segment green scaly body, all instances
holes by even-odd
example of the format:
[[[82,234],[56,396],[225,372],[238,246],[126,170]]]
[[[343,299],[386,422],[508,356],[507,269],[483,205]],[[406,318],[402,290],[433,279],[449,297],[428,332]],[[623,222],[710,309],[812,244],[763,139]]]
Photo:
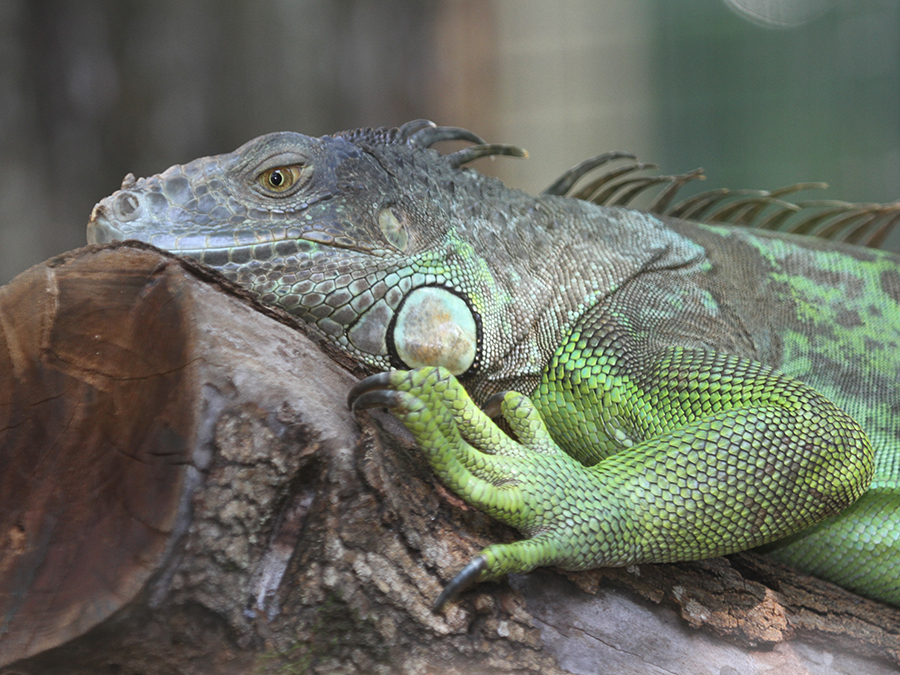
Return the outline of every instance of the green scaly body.
[[[894,254],[806,237],[697,223],[565,197],[581,170],[570,174],[536,198],[460,166],[484,154],[515,154],[507,147],[479,145],[443,157],[428,147],[440,139],[481,140],[461,130],[418,122],[393,130],[360,130],[318,139],[287,133],[260,137],[228,155],[205,158],[146,179],[126,178],[122,189],[99,204],[88,227],[91,242],[135,238],[197,258],[303,319],[357,360],[385,373],[363,381],[351,394],[356,408],[387,405],[409,426],[438,476],[463,498],[527,535],[526,540],[487,547],[449,587],[452,593],[469,583],[550,564],[569,569],[699,559],[771,543],[772,555],[862,593],[900,606],[900,443],[895,405],[900,404],[900,259]],[[474,403],[500,409],[518,440],[504,435]]]

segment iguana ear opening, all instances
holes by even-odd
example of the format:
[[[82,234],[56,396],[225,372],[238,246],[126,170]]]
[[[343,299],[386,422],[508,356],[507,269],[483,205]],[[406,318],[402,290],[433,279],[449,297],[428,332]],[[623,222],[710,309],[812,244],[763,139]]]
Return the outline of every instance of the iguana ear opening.
[[[448,289],[436,286],[427,286],[414,289],[407,296],[398,310],[388,335],[394,353],[403,366],[411,369],[426,366],[442,366],[455,375],[463,375],[475,364],[479,346],[479,328],[474,312],[463,298]]]
[[[387,206],[380,210],[377,219],[379,227],[386,240],[397,249],[404,252],[408,248],[409,236],[406,228],[400,217],[398,217],[395,207]]]

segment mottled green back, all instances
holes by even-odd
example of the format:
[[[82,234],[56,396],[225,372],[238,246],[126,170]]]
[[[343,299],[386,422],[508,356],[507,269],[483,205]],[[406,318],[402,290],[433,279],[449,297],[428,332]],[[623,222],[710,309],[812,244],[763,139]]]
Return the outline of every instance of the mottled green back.
[[[806,572],[884,601],[900,604],[900,440],[897,418],[900,390],[900,257],[893,253],[833,243],[809,237],[769,233],[751,229],[708,226],[672,221],[669,226],[703,248],[703,255],[681,267],[640,275],[614,294],[614,304],[625,316],[638,338],[661,346],[673,345],[722,351],[754,359],[807,383],[862,424],[875,450],[875,474],[868,492],[846,511],[766,549],[769,554]]]
[[[697,280],[723,314],[727,312],[735,332],[728,340],[733,343],[735,334],[745,334],[751,356],[811,385],[856,419],[866,430],[876,451],[876,473],[872,488],[897,489],[900,482],[900,430],[896,421],[900,405],[900,256],[889,252],[832,243],[812,238],[768,233],[738,228],[681,226],[680,230],[705,247],[709,262]]]

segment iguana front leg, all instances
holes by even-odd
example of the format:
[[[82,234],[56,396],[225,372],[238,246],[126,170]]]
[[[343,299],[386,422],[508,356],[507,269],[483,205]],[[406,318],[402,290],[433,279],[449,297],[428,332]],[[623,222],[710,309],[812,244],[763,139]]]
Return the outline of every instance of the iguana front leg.
[[[531,537],[513,544],[499,544],[486,547],[447,587],[435,603],[435,609],[475,582],[496,579],[509,572],[527,572],[541,566],[556,565],[576,570],[596,566],[597,548],[603,540],[613,543],[624,538],[618,527],[620,520],[610,509],[609,499],[596,475],[560,449],[552,439],[536,409],[526,397],[510,391],[500,400],[500,411],[518,440],[511,439],[477,406],[452,374],[443,368],[427,367],[415,370],[386,372],[364,379],[351,390],[349,397],[353,410],[388,407],[412,433],[432,467],[444,484],[472,505]]]
[[[695,417],[682,414],[676,427],[645,439],[587,468],[564,452],[552,439],[530,400],[518,393],[506,393],[500,409],[518,440],[510,439],[473,403],[457,380],[443,368],[429,368],[390,372],[364,379],[350,394],[354,409],[388,406],[411,431],[437,474],[448,487],[470,503],[529,537],[513,544],[494,544],[483,550],[447,588],[452,593],[473,582],[495,579],[509,572],[525,573],[539,566],[553,565],[572,570],[642,563],[700,559],[747,549],[792,534],[846,507],[862,494],[872,476],[872,451],[867,438],[855,422],[799,382],[789,382],[801,394],[798,407],[750,394],[741,406],[712,405]],[[742,383],[730,376],[741,369],[732,367],[723,377],[732,385],[756,392],[776,389],[767,378],[777,378],[782,386],[785,377],[754,368]],[[699,354],[697,366],[721,370],[716,361]],[[709,373],[696,372],[701,381]]]

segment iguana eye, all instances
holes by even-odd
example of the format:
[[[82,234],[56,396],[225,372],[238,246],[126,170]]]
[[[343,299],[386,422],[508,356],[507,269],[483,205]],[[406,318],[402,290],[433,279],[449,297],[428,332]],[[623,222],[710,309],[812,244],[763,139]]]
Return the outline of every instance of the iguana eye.
[[[300,181],[303,175],[303,165],[291,165],[287,166],[277,167],[264,171],[257,179],[258,184],[264,189],[270,192],[283,193],[290,189]]]

